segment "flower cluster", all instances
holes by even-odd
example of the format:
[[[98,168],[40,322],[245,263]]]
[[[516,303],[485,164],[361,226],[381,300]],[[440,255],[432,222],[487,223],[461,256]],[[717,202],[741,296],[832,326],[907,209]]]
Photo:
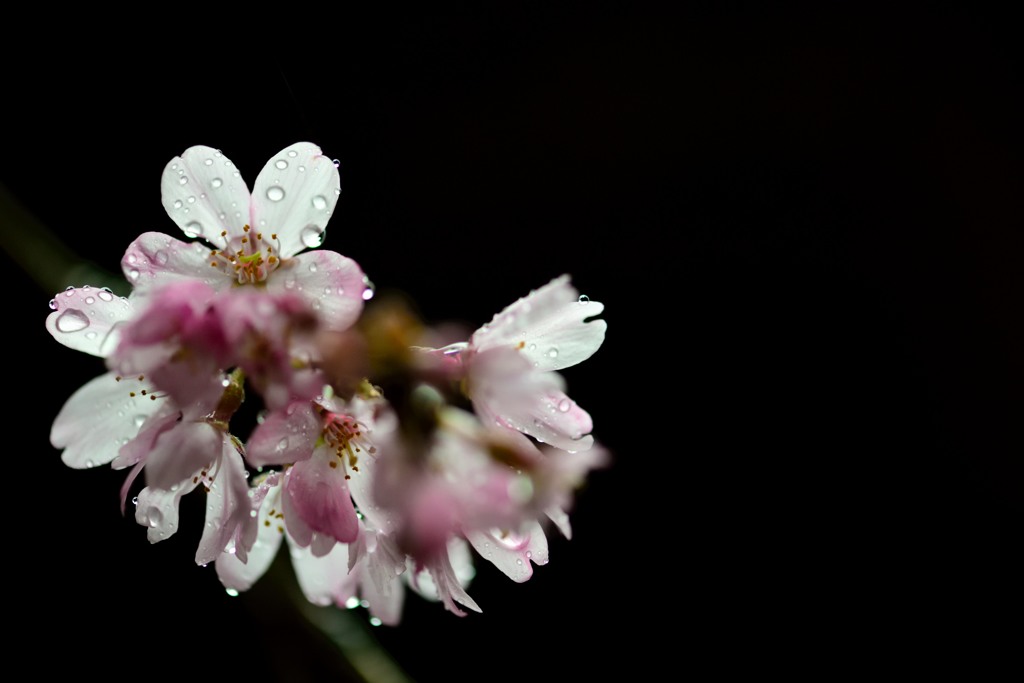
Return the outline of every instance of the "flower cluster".
[[[303,593],[316,605],[368,605],[374,623],[399,623],[406,587],[441,602],[453,613],[481,609],[465,590],[473,573],[472,550],[519,583],[548,560],[547,529],[571,535],[567,512],[588,471],[605,463],[608,454],[593,439],[591,417],[567,395],[560,370],[589,358],[604,341],[603,305],[580,296],[564,275],[531,292],[455,344],[416,319],[405,307],[373,298],[374,289],[355,260],[319,247],[341,190],[336,165],[313,144],[298,142],[269,160],[250,191],[231,161],[218,150],[197,145],[169,162],[162,177],[162,205],[190,242],[155,232],[143,233],[127,248],[121,265],[132,290],[127,298],[93,287],[69,288],[52,299],[46,328],[62,345],[103,358],[108,370],[73,393],[54,420],[50,440],[73,469],[106,465],[128,472],[121,493],[121,510],[136,486],[135,517],[155,544],[176,534],[181,497],[197,491],[207,499],[205,524],[195,557],[197,564],[214,563],[220,580],[231,595],[247,589],[260,578],[285,542]],[[260,418],[243,433],[236,413],[254,393],[261,402]]]

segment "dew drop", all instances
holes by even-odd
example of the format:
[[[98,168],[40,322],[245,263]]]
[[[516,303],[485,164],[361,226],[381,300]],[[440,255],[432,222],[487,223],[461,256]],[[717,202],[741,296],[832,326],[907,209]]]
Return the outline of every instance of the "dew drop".
[[[516,561],[517,565],[521,565],[523,564],[523,560],[521,559],[517,559]]]
[[[276,446],[276,452],[280,453],[284,451],[288,446],[288,441],[287,437],[280,439]]]
[[[169,259],[168,254],[164,251],[160,250],[155,255],[155,259],[159,265],[166,265]]]
[[[95,462],[90,459],[85,462],[85,466],[88,468],[91,468],[95,467]]]
[[[369,623],[373,626],[378,627],[376,626],[381,626],[383,622],[380,618],[376,617],[372,617],[369,619]]]
[[[283,159],[278,159],[275,163],[275,167],[280,170],[285,170],[288,166],[288,162]]]
[[[338,159],[333,159],[332,162],[333,166],[336,168],[340,167],[340,160]]]
[[[95,303],[95,298],[91,296],[87,297],[84,300],[87,305],[91,305]]]
[[[135,254],[131,253],[127,255],[126,259],[129,264],[133,264],[137,262],[137,258]]]
[[[548,357],[553,359],[558,357],[558,352],[557,348],[553,347],[552,348],[548,350],[547,355]]]
[[[375,285],[369,279],[364,276],[364,289],[362,293],[362,300],[368,301],[374,297],[375,293]]]
[[[202,226],[199,222],[195,221],[191,221],[184,226],[183,231],[187,237],[193,238],[198,236],[202,234],[203,230]]]
[[[89,319],[85,314],[76,309],[67,309],[56,319],[56,327],[60,332],[67,333],[77,332],[84,329],[89,326]]]
[[[223,181],[222,179],[218,177],[219,178],[213,178],[211,181],[211,186],[215,189],[219,188],[223,185]]]
[[[251,510],[250,512],[250,516],[251,518],[255,518],[258,516],[258,512],[255,510]]]
[[[112,292],[109,288],[104,288],[98,293],[98,297],[102,300],[108,302],[113,300],[114,296]]]
[[[558,405],[558,410],[563,413],[568,412],[571,407],[571,401],[567,398],[563,398]]]
[[[324,292],[324,294],[329,296],[333,293],[333,289],[330,287],[325,287]]]
[[[59,306],[59,305],[56,300],[57,299],[51,299],[49,302],[49,308],[52,310],[57,310]]]
[[[304,167],[306,166],[300,165],[296,169],[300,172],[305,172],[306,168]]]
[[[85,334],[86,338],[92,340],[96,338],[98,334],[94,331],[90,331]]]
[[[204,160],[204,165],[209,166],[213,165],[213,163],[214,163],[212,158],[208,158]]]
[[[275,202],[279,202],[284,198],[285,194],[284,190],[280,187],[275,185],[268,188],[266,192],[266,195],[268,199]]]
[[[528,558],[532,558],[532,551],[527,551],[526,553],[526,557]]]
[[[154,528],[160,524],[163,520],[163,516],[159,509],[154,508],[149,511],[147,515],[148,523],[150,527]]]
[[[238,597],[240,593],[236,590],[232,588],[226,588],[225,591],[228,596],[233,597]]]
[[[317,195],[312,198],[312,203],[315,209],[322,211],[326,209],[328,205],[326,198],[321,195]]]
[[[136,269],[131,269],[128,274],[130,279],[132,280],[136,280],[140,277],[140,272]]]
[[[309,272],[313,273],[317,272],[317,267],[315,263],[310,263],[309,266]]]
[[[183,204],[181,200],[175,200],[173,203],[173,208],[178,209],[182,208]]]
[[[290,277],[285,280],[285,288],[291,290],[289,289],[294,289],[296,282],[294,278]]]
[[[183,186],[187,184],[188,183],[188,179],[186,176],[182,175],[179,179],[179,184]]]
[[[588,296],[586,295],[581,294],[578,299],[579,304],[585,304],[589,303],[590,300]]]
[[[193,204],[196,202],[196,198],[194,196],[190,196],[186,199],[189,204]]]
[[[300,238],[303,244],[309,248],[314,248],[318,247],[323,243],[324,237],[324,230],[318,226],[311,224],[303,228],[300,234]]]
[[[147,419],[145,415],[140,414],[133,417],[133,423],[138,429],[142,426],[146,419]]]
[[[138,497],[136,496],[132,498],[132,504],[136,506],[138,505]]]
[[[297,151],[293,150],[289,150],[287,153],[289,157],[295,158],[298,154]]]

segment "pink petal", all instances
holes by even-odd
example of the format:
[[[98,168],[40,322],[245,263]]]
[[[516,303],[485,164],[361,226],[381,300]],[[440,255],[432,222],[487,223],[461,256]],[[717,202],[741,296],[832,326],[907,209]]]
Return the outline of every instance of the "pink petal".
[[[368,551],[363,564],[358,568],[361,572],[360,592],[362,596],[367,602],[370,613],[388,625],[397,625],[400,621],[404,598],[404,585],[398,576],[406,569],[405,557],[390,538],[382,534],[372,534],[372,549]]]
[[[328,463],[337,461],[330,447],[322,447],[316,450],[313,457],[297,463],[289,470],[285,485],[285,513],[291,531],[293,515],[312,531],[321,533],[342,543],[349,543],[355,540],[359,532],[359,522],[344,477],[344,467],[331,468]],[[295,536],[300,545],[306,546],[304,530]]]
[[[50,305],[54,310],[46,318],[46,328],[57,341],[70,348],[104,358],[117,346],[120,328],[135,312],[128,299],[116,296],[108,290],[85,286],[81,288],[70,288],[56,295]]]
[[[229,238],[243,235],[242,227],[249,222],[250,195],[247,186],[232,162],[219,151],[206,146],[194,146],[185,151],[180,157],[173,158],[165,167],[161,181],[162,204],[170,217],[188,237],[200,237],[219,247],[225,247],[225,240],[220,233],[226,230]]]
[[[247,550],[245,563],[237,553],[225,552],[218,555],[215,566],[218,576],[225,588],[232,589],[240,592],[248,590],[266,572],[279,550],[283,534],[278,530],[279,520],[272,517],[271,510],[276,514],[281,508],[281,488],[279,484],[272,487],[256,508],[257,512],[256,536],[254,541]]]
[[[337,169],[331,160],[323,156],[319,147],[307,142],[300,142],[286,148],[269,160],[255,181],[252,198],[252,227],[264,232],[276,233],[280,242],[279,255],[288,258],[307,248],[315,248],[321,245],[328,220],[333,212],[340,193],[340,179]]]
[[[470,341],[471,346],[481,351],[501,347],[518,349],[538,370],[556,370],[572,366],[590,357],[603,343],[607,326],[604,320],[584,321],[604,312],[603,304],[585,299],[581,301],[577,291],[570,283],[568,275],[563,275],[515,302],[493,317],[491,322],[475,332]]]
[[[528,523],[521,533],[509,533],[473,531],[467,532],[466,537],[478,553],[493,564],[515,582],[526,582],[533,574],[532,564],[543,565],[548,563],[548,546],[546,537],[539,523],[533,521]]]
[[[121,266],[125,276],[132,285],[134,294],[148,294],[167,284],[186,281],[203,283],[217,292],[231,287],[234,278],[211,266],[211,249],[200,242],[183,242],[160,232],[146,232],[141,235],[128,247],[121,261]]]
[[[250,520],[249,490],[242,458],[229,439],[224,439],[222,454],[215,470],[208,475],[212,479],[207,496],[207,507],[206,522],[196,555],[196,563],[203,566],[215,560],[226,549],[240,527]]]
[[[150,401],[151,404],[160,404],[160,409],[146,420],[136,436],[121,447],[117,456],[112,463],[113,469],[121,469],[139,464],[144,464],[155,447],[156,440],[163,434],[177,426],[182,415],[175,405],[166,401]]]
[[[288,405],[285,409],[272,412],[254,430],[247,445],[246,457],[253,466],[281,465],[295,463],[309,458],[322,431],[322,421],[310,401],[297,401]]]
[[[477,612],[483,612],[480,608],[464,589],[465,582],[456,571],[452,561],[452,555],[469,554],[464,541],[460,539],[452,539],[447,552],[441,552],[425,565],[431,581],[427,582],[422,575],[417,575],[413,584],[414,589],[429,597],[435,597],[441,601],[447,609],[458,616],[466,616],[466,613],[456,606],[457,602]],[[462,563],[456,558],[456,566]]]
[[[553,506],[546,509],[545,513],[549,519],[553,522],[565,538],[571,540],[572,536],[572,532],[570,520],[568,515],[561,507]]]
[[[148,455],[145,471],[147,485],[167,490],[183,481],[190,479],[198,471],[210,466],[221,454],[224,448],[225,436],[220,430],[203,422],[190,422],[182,421],[156,438],[153,449]]]
[[[358,574],[350,574],[348,570],[348,547],[343,544],[336,544],[329,553],[321,557],[314,556],[310,549],[289,543],[289,550],[296,577],[303,594],[310,603],[320,606],[326,606],[338,601],[343,605],[345,599],[354,595]]]
[[[147,527],[147,537],[150,543],[156,543],[171,537],[175,534],[178,528],[179,516],[179,505],[181,497],[192,491],[197,485],[189,479],[174,485],[173,490],[153,487],[146,487],[139,493],[135,516],[138,523]]]
[[[63,449],[62,461],[70,467],[79,469],[93,467],[111,462],[118,454],[119,448],[136,436],[146,420],[158,410],[160,401],[152,401],[136,392],[136,397],[130,397],[131,389],[126,382],[118,382],[113,373],[106,373],[90,381],[76,391],[63,406],[53,423],[49,439],[55,448]]]
[[[300,296],[321,318],[325,326],[333,330],[346,330],[357,320],[363,309],[366,284],[363,272],[355,261],[335,252],[326,250],[314,250],[283,261],[280,268],[267,280],[267,290],[273,292],[291,292]]]

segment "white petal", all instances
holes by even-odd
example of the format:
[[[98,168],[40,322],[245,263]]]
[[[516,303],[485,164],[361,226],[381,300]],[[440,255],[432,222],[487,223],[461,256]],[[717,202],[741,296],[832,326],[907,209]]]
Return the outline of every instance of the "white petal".
[[[328,220],[333,212],[340,193],[340,176],[332,161],[323,155],[319,147],[307,142],[300,142],[286,148],[269,160],[255,181],[252,198],[254,228],[266,233],[276,233],[280,242],[279,255],[290,257],[307,248],[315,248],[321,245]]]
[[[70,348],[104,358],[117,346],[119,327],[133,315],[133,307],[127,298],[116,296],[106,289],[83,287],[69,289],[56,295],[51,302],[52,311],[46,319],[46,328],[57,341]]]
[[[232,162],[219,151],[205,146],[194,146],[169,162],[164,170],[161,182],[162,204],[169,215],[188,237],[200,237],[220,248],[227,244],[221,233],[226,230],[229,237],[243,235],[243,226],[250,222],[250,196],[247,186]]]
[[[467,539],[479,553],[514,581],[521,583],[527,581],[533,574],[532,564],[542,565],[548,563],[548,546],[546,537],[539,523],[533,521],[526,525],[522,533],[511,533],[504,535],[500,533],[473,531],[467,533]]]
[[[258,509],[257,515],[258,527],[256,539],[247,554],[247,560],[244,564],[236,553],[224,552],[217,557],[215,566],[219,577],[225,588],[232,589],[240,592],[248,590],[268,569],[280,547],[283,534],[276,528],[279,521],[270,514],[271,509],[276,514],[280,509],[280,494],[281,488],[278,484],[266,495]]]
[[[362,270],[354,260],[329,250],[315,250],[283,261],[281,267],[267,280],[267,290],[271,292],[289,292],[301,297],[320,317],[327,328],[334,330],[346,330],[358,319],[364,305],[364,293],[366,289],[366,281]]]
[[[561,507],[553,506],[545,510],[545,513],[548,517],[555,525],[566,539],[572,539],[572,532],[570,520],[568,515]]]
[[[146,487],[139,493],[135,517],[139,524],[147,527],[147,537],[150,543],[156,543],[171,537],[175,534],[178,528],[179,516],[179,505],[181,497],[192,491],[197,485],[188,480],[175,486],[173,490],[161,489],[153,487]]]
[[[335,596],[344,593],[352,595],[358,574],[350,575],[348,569],[348,545],[337,543],[327,555],[320,557],[314,556],[311,550],[289,542],[289,550],[298,583],[307,600],[315,605],[326,606],[335,602]]]
[[[64,449],[61,457],[65,464],[74,468],[87,468],[111,462],[118,454],[119,449],[137,435],[142,424],[160,408],[160,402],[150,400],[137,392],[135,397],[130,396],[132,388],[124,381],[118,382],[113,373],[106,373],[90,381],[73,394],[58,414],[51,428],[50,441],[55,448]]]
[[[604,320],[584,321],[602,313],[605,307],[597,301],[580,300],[577,290],[570,284],[568,275],[563,275],[515,302],[493,317],[491,322],[474,332],[470,344],[480,351],[501,347],[518,349],[539,370],[556,370],[572,366],[590,357],[603,343],[607,326]]]
[[[210,249],[200,242],[183,242],[160,232],[147,232],[139,236],[127,249],[120,263],[125,276],[132,285],[134,295],[146,295],[167,284],[184,280],[203,282],[217,292],[230,287],[235,281],[233,277],[210,265],[214,260]]]
[[[242,458],[229,439],[224,439],[222,456],[215,472],[209,473],[213,478],[207,497],[206,522],[196,555],[196,563],[203,566],[216,559],[226,548],[242,524],[249,520],[248,487]]]

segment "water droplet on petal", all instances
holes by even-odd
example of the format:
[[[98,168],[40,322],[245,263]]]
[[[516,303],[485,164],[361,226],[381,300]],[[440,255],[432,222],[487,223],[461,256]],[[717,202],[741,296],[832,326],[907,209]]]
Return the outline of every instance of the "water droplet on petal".
[[[183,186],[184,184],[185,186],[188,182],[188,178],[186,176],[182,175],[179,179],[179,184]]]
[[[521,565],[523,564],[523,560],[521,559],[517,559],[516,561],[517,565]]]
[[[202,225],[196,221],[191,221],[184,226],[183,231],[187,237],[194,238],[200,236],[203,232]]]
[[[293,158],[297,156],[298,152],[294,150],[290,150],[287,152],[288,156]]]
[[[290,277],[285,280],[285,288],[291,290],[289,289],[294,289],[296,282],[294,278]]]
[[[102,300],[108,302],[113,300],[114,296],[112,292],[109,288],[104,288],[98,293],[98,297]]]
[[[85,466],[88,468],[91,468],[95,467],[95,462],[90,459],[85,462]]]
[[[233,597],[237,597],[239,596],[239,592],[235,589],[231,588],[226,588],[225,591],[228,596]]]
[[[211,186],[215,189],[219,188],[223,185],[223,181],[222,179],[218,177],[219,178],[213,178],[211,181]]]
[[[277,443],[276,448],[276,452],[280,453],[284,451],[288,446],[288,440],[286,436]]]
[[[136,280],[140,277],[140,272],[136,269],[131,269],[128,274],[130,279],[132,280]]]
[[[558,406],[558,410],[563,413],[568,412],[571,407],[571,402],[568,398],[564,398],[559,402]]]
[[[181,200],[175,200],[173,203],[173,208],[178,209],[182,208],[183,204]]]
[[[126,259],[129,264],[133,264],[137,262],[137,258],[135,254],[131,253],[127,255]]]
[[[306,168],[304,167],[306,166],[300,165],[296,169],[300,172],[305,172]]]
[[[313,273],[317,272],[317,267],[316,263],[310,263],[309,266],[309,272]]]
[[[278,159],[275,163],[275,167],[280,170],[285,170],[288,166],[288,162],[283,159]]]
[[[57,310],[59,306],[59,305],[56,300],[57,299],[51,299],[49,302],[49,308],[52,310]]]
[[[312,203],[315,209],[322,211],[326,209],[328,205],[326,198],[321,195],[317,195],[312,198]]]
[[[155,259],[159,265],[166,265],[169,259],[167,252],[160,250],[155,255]]]
[[[196,202],[196,198],[194,196],[190,196],[186,199],[189,204],[193,204]]]
[[[369,619],[369,623],[373,626],[381,626],[383,622],[380,618],[376,617],[372,617]]]
[[[364,281],[364,289],[362,293],[362,299],[365,301],[369,301],[374,297],[375,293],[375,287],[374,283],[364,276],[363,283]]]
[[[163,516],[161,511],[157,508],[154,508],[149,511],[147,515],[148,521],[149,526],[154,528],[160,524],[163,520]]]
[[[354,596],[347,598],[344,606],[348,609],[354,609],[359,607],[360,602],[358,598]]]
[[[85,334],[86,338],[92,340],[96,338],[98,334],[94,331],[90,331]]]
[[[56,319],[56,327],[60,332],[69,333],[80,331],[88,327],[90,323],[88,317],[83,313],[76,309],[67,309]]]
[[[136,496],[132,498],[132,504],[136,506],[138,505],[138,497]]]
[[[558,357],[558,352],[557,348],[553,347],[552,348],[548,350],[547,355],[548,357],[553,359]]]
[[[532,551],[527,551],[526,553],[526,557],[528,558],[532,558]]]
[[[268,188],[266,192],[266,195],[268,199],[275,202],[279,202],[284,198],[285,194],[284,190],[280,187],[275,185]]]
[[[91,296],[87,297],[84,300],[87,305],[91,305],[95,303],[95,298]]]
[[[303,228],[300,234],[300,238],[304,246],[311,248],[319,247],[323,243],[324,237],[324,229],[316,225],[311,224]]]
[[[332,162],[333,166],[336,168],[340,167],[340,160],[338,159],[333,159]]]
[[[146,415],[139,414],[139,415],[134,416],[133,421],[134,427],[140,428],[143,424],[147,418]]]
[[[210,166],[214,163],[212,158],[208,158],[204,160],[204,165],[209,166]]]
[[[590,300],[588,296],[586,295],[581,294],[578,299],[579,304],[585,304],[589,303]]]

